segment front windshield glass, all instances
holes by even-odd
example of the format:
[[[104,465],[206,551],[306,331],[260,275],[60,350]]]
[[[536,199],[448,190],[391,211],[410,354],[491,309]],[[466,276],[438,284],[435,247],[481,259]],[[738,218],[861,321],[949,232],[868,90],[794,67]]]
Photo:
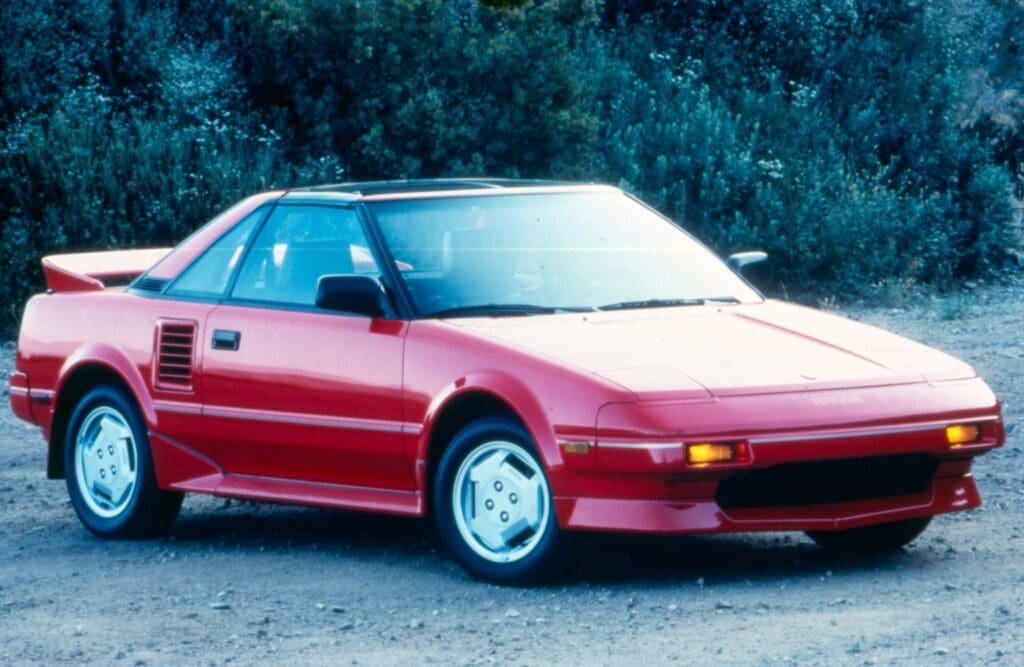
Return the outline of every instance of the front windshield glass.
[[[612,191],[460,197],[374,202],[370,205],[418,310],[424,314],[457,314],[458,310],[509,311],[648,307],[715,300],[746,302],[760,301],[760,297],[711,252],[671,223],[621,193]]]

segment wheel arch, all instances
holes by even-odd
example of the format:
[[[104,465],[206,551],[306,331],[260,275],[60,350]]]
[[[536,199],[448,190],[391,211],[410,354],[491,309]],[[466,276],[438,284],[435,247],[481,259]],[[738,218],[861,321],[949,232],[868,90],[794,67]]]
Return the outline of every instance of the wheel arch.
[[[84,394],[94,387],[104,384],[111,384],[124,390],[140,409],[148,428],[156,424],[156,413],[140,372],[124,351],[107,345],[85,345],[70,356],[60,370],[56,385],[48,451],[47,478],[56,479],[65,477],[63,451],[68,423],[75,406]]]
[[[425,497],[429,497],[430,489],[441,457],[454,435],[471,422],[489,415],[503,413],[517,420],[528,432],[537,448],[542,462],[548,470],[561,464],[561,458],[547,414],[534,394],[518,381],[503,374],[488,373],[461,379],[436,398],[429,407],[418,447],[417,462],[422,474],[420,485]]]

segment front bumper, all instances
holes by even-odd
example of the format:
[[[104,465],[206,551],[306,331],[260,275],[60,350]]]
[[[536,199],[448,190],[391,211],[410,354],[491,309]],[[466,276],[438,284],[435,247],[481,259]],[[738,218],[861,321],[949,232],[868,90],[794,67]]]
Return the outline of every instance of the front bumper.
[[[973,479],[969,473],[960,476],[933,480],[929,489],[922,493],[847,502],[800,506],[722,509],[713,497],[686,499],[639,499],[585,497],[579,498],[556,498],[555,504],[560,523],[564,529],[673,534],[719,532],[840,530],[873,524],[970,509],[980,505],[981,499]]]
[[[889,415],[879,410],[850,416],[840,427],[813,422],[814,415],[784,409],[783,397],[768,397],[737,403],[634,405],[613,405],[599,417],[597,430],[589,448],[563,446],[563,466],[553,482],[559,524],[565,529],[658,533],[682,533],[793,530],[837,530],[974,508],[982,503],[971,472],[972,458],[1001,445],[1006,437],[998,403],[979,379],[942,392],[959,400],[943,409],[909,417],[906,403],[894,397]],[[741,462],[698,467],[686,463],[687,442],[743,442],[750,454]],[[756,414],[766,427],[752,430],[749,422],[731,430],[700,430],[697,435],[661,435],[670,423],[693,423],[687,416],[695,413],[707,424],[736,424],[735,416]],[[980,438],[967,444],[949,445],[945,427],[962,422],[979,426]],[[894,387],[872,393],[894,396]],[[778,410],[760,410],[769,399]],[[965,393],[975,394],[977,401],[964,401]],[[905,390],[902,399],[914,398],[914,391]],[[876,397],[867,394],[862,403],[869,403]]]

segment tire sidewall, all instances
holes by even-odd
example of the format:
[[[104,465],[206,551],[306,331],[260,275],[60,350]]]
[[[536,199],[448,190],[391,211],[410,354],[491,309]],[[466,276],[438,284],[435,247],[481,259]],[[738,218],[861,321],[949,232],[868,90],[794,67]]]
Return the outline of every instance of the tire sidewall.
[[[456,560],[475,577],[498,583],[534,583],[540,581],[553,572],[559,560],[561,537],[551,491],[544,464],[528,432],[514,419],[502,416],[480,418],[466,426],[454,436],[439,462],[433,490],[434,516],[441,538]],[[521,559],[506,563],[492,562],[477,554],[466,542],[456,523],[452,498],[454,481],[458,470],[465,458],[480,445],[495,440],[508,441],[520,446],[536,461],[551,500],[543,535],[534,548]]]
[[[145,424],[140,413],[133,400],[126,397],[123,391],[111,386],[101,386],[88,391],[75,407],[69,420],[65,438],[64,454],[65,458],[65,475],[69,496],[74,510],[85,527],[95,534],[102,536],[117,536],[129,531],[137,514],[140,501],[147,488],[154,485],[153,469]],[[130,500],[122,513],[114,517],[102,517],[93,512],[83,498],[85,491],[79,487],[77,471],[77,436],[85,417],[94,409],[101,406],[110,407],[121,413],[132,432],[136,451],[136,479]]]

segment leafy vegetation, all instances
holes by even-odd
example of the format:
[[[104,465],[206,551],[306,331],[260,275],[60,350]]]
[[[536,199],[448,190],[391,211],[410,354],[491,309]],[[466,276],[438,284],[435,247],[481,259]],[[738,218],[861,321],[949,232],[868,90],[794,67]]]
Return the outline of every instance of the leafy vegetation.
[[[5,36],[0,49],[0,323],[14,323],[24,298],[41,285],[38,256],[63,249],[168,244],[246,194],[265,189],[344,179],[481,175],[585,179],[615,183],[639,194],[722,252],[761,246],[774,256],[766,280],[770,288],[854,296],[882,286],[924,284],[947,287],[960,277],[992,275],[1004,269],[1020,234],[1012,224],[1011,195],[1024,196],[1024,4],[1019,0],[947,0],[893,3],[876,0],[543,0],[481,3],[474,0],[161,0],[41,0],[31,5],[0,4]]]

